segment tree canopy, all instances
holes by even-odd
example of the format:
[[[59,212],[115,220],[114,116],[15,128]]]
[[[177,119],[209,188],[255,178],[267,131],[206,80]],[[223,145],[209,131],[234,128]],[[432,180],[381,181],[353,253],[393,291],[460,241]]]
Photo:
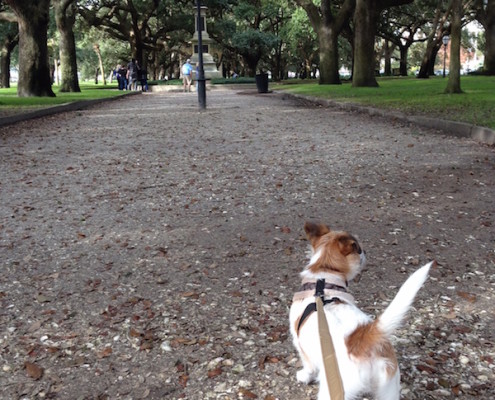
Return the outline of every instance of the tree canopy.
[[[416,64],[419,78],[427,78],[433,74],[444,35],[453,35],[448,60],[453,74],[461,68],[461,62],[454,62],[463,50],[462,27],[474,20],[478,21],[482,29],[484,64],[483,73],[495,74],[495,0],[257,0],[203,0],[207,10],[209,35],[213,40],[211,52],[218,67],[227,78],[232,73],[251,76],[260,71],[269,71],[274,79],[284,79],[290,76],[319,78],[321,84],[340,84],[343,66],[352,72],[352,86],[376,86],[376,73],[407,75]],[[188,0],[44,0],[33,2],[18,0],[0,0],[0,34],[2,46],[1,86],[9,86],[11,62],[19,66],[18,96],[54,96],[51,85],[60,70],[60,91],[79,91],[79,79],[114,70],[117,64],[127,63],[130,58],[135,58],[150,74],[151,79],[178,78],[180,63],[191,54],[191,39],[194,32],[194,3]],[[469,43],[468,48],[471,53],[476,47]],[[461,34],[457,34],[460,20]]]

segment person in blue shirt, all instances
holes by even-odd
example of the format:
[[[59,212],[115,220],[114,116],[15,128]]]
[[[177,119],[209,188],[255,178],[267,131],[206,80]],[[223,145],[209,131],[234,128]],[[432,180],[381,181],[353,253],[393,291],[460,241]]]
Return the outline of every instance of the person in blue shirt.
[[[191,91],[192,77],[193,68],[191,64],[190,63],[190,59],[187,59],[185,64],[182,67],[183,82],[184,88],[184,92],[189,92]]]

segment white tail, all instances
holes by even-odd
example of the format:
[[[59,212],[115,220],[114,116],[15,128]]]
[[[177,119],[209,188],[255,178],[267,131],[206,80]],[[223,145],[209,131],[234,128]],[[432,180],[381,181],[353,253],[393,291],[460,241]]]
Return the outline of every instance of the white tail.
[[[393,333],[400,325],[411,305],[417,293],[426,280],[430,269],[434,262],[430,262],[419,269],[411,275],[401,287],[399,291],[393,300],[383,313],[378,319],[378,323],[379,327],[387,336]]]

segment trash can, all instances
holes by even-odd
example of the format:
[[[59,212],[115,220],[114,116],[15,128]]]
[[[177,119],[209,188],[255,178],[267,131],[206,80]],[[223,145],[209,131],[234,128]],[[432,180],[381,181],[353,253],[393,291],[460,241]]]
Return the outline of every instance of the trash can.
[[[255,76],[258,93],[267,93],[268,91],[268,74],[266,73],[260,73],[262,74],[258,74]]]

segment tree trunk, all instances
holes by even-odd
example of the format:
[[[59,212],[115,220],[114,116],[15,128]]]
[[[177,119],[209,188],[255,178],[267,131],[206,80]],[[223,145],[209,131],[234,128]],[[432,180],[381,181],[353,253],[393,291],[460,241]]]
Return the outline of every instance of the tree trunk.
[[[105,71],[104,68],[102,58],[100,49],[99,44],[97,44],[97,43],[93,45],[94,50],[96,53],[98,58],[99,64],[99,70],[101,71],[103,84],[105,87],[106,83]],[[97,82],[97,77],[96,79],[96,84]]]
[[[62,79],[61,83],[60,92],[81,92],[79,85],[77,71],[76,46],[73,28],[75,23],[76,9],[76,5],[74,0],[53,0],[55,11],[55,18],[60,37],[59,45],[60,49],[60,67]]]
[[[436,45],[432,50],[431,56],[427,65],[428,75],[431,76],[435,75],[435,66],[438,54],[442,46],[443,45]]]
[[[257,71],[257,67],[260,57],[256,56],[253,56],[243,55],[243,58],[247,66],[247,76],[252,77],[256,76]]]
[[[1,49],[1,66],[0,87],[5,88],[10,88],[10,78],[11,56],[12,52],[18,43],[18,34],[14,37],[7,35],[4,39],[2,48]]]
[[[463,13],[462,0],[453,0],[453,8],[451,26],[450,51],[449,76],[447,86],[444,93],[462,93],[460,79],[460,71],[461,67],[460,56],[461,41],[462,19]]]
[[[322,26],[318,34],[320,62],[319,67],[320,72],[319,83],[322,84],[341,84],[339,73],[338,44],[338,34],[330,27]]]
[[[419,73],[418,74],[418,78],[423,79],[429,78],[430,75],[434,75],[434,67],[435,61],[438,51],[442,44],[442,38],[446,33],[443,27],[447,24],[448,17],[451,11],[451,3],[446,10],[442,10],[440,2],[436,10],[434,19],[431,23],[431,32],[428,38],[425,53],[423,57]]]
[[[420,79],[425,79],[429,78],[431,71],[431,62],[432,58],[434,61],[434,43],[432,42],[428,42],[427,47],[422,60],[419,72],[417,77]]]
[[[486,74],[491,75],[495,75],[495,0],[488,0],[485,14],[486,22],[484,25],[485,29],[485,37],[486,41],[485,45],[484,64],[484,70]]]
[[[388,40],[384,40],[383,50],[384,64],[384,75],[387,76],[392,76],[391,58],[393,51],[393,46],[391,47]]]
[[[399,48],[400,48],[400,75],[403,76],[407,76],[407,56],[409,47],[401,45]]]
[[[49,10],[50,0],[39,0],[35,2],[20,0],[6,0],[6,2],[12,9],[18,18],[19,32],[19,77],[17,93],[21,97],[41,97],[43,96],[56,97],[53,91],[48,60],[47,31],[49,20]]]
[[[378,85],[375,76],[375,57],[374,50],[376,27],[377,17],[379,12],[376,0],[356,0],[356,6],[354,16],[355,35],[354,50],[354,63],[352,85],[354,87],[377,87]]]
[[[320,62],[319,66],[320,74],[320,84],[340,84],[339,67],[338,38],[343,29],[347,26],[350,18],[354,9],[355,0],[347,0],[343,1],[337,13],[335,7],[330,0],[322,0],[318,8],[312,0],[296,0],[296,3],[305,10],[312,26],[318,37],[319,43],[319,52]]]

